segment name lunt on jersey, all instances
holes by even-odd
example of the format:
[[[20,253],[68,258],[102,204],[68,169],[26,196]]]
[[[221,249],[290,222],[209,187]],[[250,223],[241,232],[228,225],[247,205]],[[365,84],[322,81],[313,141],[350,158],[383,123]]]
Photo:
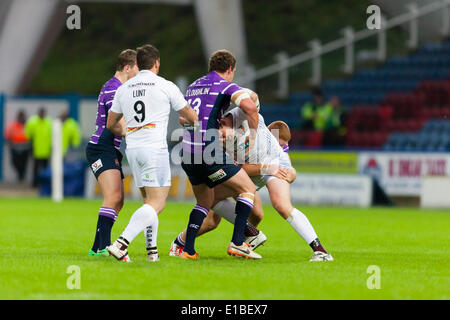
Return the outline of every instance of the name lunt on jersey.
[[[145,96],[145,90],[147,89],[142,89],[138,90],[134,90],[133,93],[133,98],[144,96]]]

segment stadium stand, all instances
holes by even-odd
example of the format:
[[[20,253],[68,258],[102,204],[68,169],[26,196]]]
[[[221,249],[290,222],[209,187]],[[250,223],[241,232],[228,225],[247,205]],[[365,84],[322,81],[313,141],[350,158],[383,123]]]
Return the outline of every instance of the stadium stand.
[[[390,58],[379,68],[372,70],[360,70],[347,80],[328,80],[323,83],[322,88],[326,99],[332,96],[338,96],[344,106],[349,108],[346,143],[346,148],[373,148],[394,151],[441,151],[450,150],[450,77],[450,40],[443,43],[425,44],[416,52],[408,56],[398,56]],[[306,147],[322,147],[322,133],[305,131],[300,128],[300,111],[303,104],[311,99],[310,93],[293,92],[285,105],[266,105],[260,110],[268,123],[281,118],[293,129],[291,144]]]

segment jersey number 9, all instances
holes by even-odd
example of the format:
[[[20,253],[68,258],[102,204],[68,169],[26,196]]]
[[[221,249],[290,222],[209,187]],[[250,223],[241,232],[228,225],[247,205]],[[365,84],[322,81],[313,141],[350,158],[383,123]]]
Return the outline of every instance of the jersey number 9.
[[[143,102],[141,101],[136,101],[136,102],[134,105],[134,109],[136,113],[136,114],[134,117],[134,118],[138,123],[142,123],[145,119],[145,106]],[[140,117],[137,116],[141,115],[140,116]]]

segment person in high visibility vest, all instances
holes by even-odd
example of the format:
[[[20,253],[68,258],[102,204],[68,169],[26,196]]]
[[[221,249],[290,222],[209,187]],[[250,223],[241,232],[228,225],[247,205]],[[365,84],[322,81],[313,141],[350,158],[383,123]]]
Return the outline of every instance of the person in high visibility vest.
[[[322,92],[319,88],[313,88],[312,93],[313,99],[302,106],[301,111],[301,128],[307,130],[313,130],[322,131],[324,123],[323,122],[319,112],[324,104],[325,103],[324,98]]]
[[[64,157],[67,153],[67,152],[70,147],[74,147],[75,148],[80,146],[81,142],[81,130],[79,125],[75,119],[69,117],[68,111],[64,111],[60,116],[62,124],[62,135],[63,153]]]
[[[4,134],[5,139],[10,148],[11,158],[11,162],[17,174],[19,181],[23,181],[25,177],[28,158],[29,153],[30,149],[30,145],[26,136],[25,131],[25,126],[26,118],[24,110],[20,110],[17,115],[16,119],[12,122],[8,124]]]
[[[49,159],[51,155],[51,133],[52,123],[50,118],[46,114],[46,110],[42,107],[38,110],[38,114],[29,118],[25,125],[25,132],[27,139],[31,141],[32,146],[34,163],[33,168],[33,180],[32,187],[38,187],[38,176],[41,170],[47,167]]]

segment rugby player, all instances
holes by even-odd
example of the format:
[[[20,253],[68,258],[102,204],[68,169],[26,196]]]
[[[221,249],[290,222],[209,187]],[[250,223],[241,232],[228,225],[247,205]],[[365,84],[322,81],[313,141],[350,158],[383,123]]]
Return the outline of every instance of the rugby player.
[[[263,117],[259,114],[259,125],[256,144],[248,153],[247,163],[242,164],[242,168],[247,172],[259,190],[266,185],[268,190],[271,202],[274,208],[312,248],[313,254],[310,261],[332,261],[333,257],[323,248],[313,227],[306,216],[300,211],[292,206],[290,199],[290,191],[289,184],[295,180],[296,176],[295,170],[292,166],[288,155],[290,135],[289,127],[283,121],[275,121],[266,128]],[[215,204],[200,228],[198,235],[214,230],[220,222],[220,218],[217,214],[234,224],[235,218],[233,209],[234,203],[232,199],[226,199]],[[234,135],[245,132],[246,123],[246,116],[239,108],[234,108],[226,114],[221,121],[221,132],[224,136]],[[261,201],[257,201],[249,218],[256,227],[263,217],[263,212]],[[266,237],[261,232],[256,236],[247,239],[254,249],[266,241]],[[170,255],[179,255],[182,248],[176,243],[172,243]],[[244,138],[230,137],[241,141],[242,148],[246,148]],[[185,236],[185,231],[177,237],[183,242]],[[257,97],[252,94],[252,98],[256,101]],[[232,152],[237,150],[228,150]]]
[[[136,61],[136,51],[128,49],[121,52],[118,58],[116,71],[113,77],[104,84],[100,92],[98,99],[98,107],[96,119],[96,128],[86,148],[86,157],[92,171],[99,184],[103,197],[103,203],[99,210],[96,231],[93,245],[88,254],[90,256],[110,256],[106,248],[110,245],[111,229],[119,213],[123,206],[124,200],[123,174],[121,165],[122,155],[119,150],[122,137],[124,136],[124,131],[118,131],[116,136],[109,130],[105,128],[108,112],[111,107],[116,91],[123,83],[135,76],[138,72]],[[123,121],[120,125],[124,125]]]
[[[150,262],[158,261],[159,257],[156,244],[158,224],[158,216],[164,208],[171,181],[170,165],[167,141],[167,128],[171,109],[176,111],[192,126],[198,119],[196,112],[192,109],[177,86],[173,83],[159,76],[160,60],[159,51],[154,46],[147,44],[137,49],[137,63],[139,70],[138,75],[125,83],[117,91],[107,121],[107,128],[116,133],[121,132],[117,125],[123,116],[126,123],[126,154],[136,185],[140,190],[144,203],[131,217],[129,223],[119,238],[111,245],[107,247],[109,253],[119,260],[130,262],[127,247],[141,231],[146,230],[147,257]]]
[[[222,154],[220,160],[215,159],[216,154],[213,150],[211,154],[212,162],[205,151],[211,146],[216,146],[220,139],[206,139],[207,134],[216,132],[218,137],[219,121],[232,102],[246,114],[249,126],[252,131],[251,140],[255,136],[258,123],[258,110],[247,92],[232,82],[236,71],[236,60],[232,53],[227,50],[218,50],[212,54],[209,60],[209,73],[198,79],[187,88],[185,97],[192,105],[199,115],[199,121],[201,125],[199,136],[195,128],[187,128],[183,139],[182,166],[192,185],[194,194],[197,202],[190,214],[182,259],[199,259],[198,254],[194,249],[195,239],[198,231],[213,204],[215,187],[221,185],[237,198],[235,208],[236,218],[232,238],[227,249],[228,255],[250,259],[260,259],[260,255],[254,252],[248,244],[244,242],[244,231],[249,214],[253,207],[256,188],[244,170],[221,150]]]

